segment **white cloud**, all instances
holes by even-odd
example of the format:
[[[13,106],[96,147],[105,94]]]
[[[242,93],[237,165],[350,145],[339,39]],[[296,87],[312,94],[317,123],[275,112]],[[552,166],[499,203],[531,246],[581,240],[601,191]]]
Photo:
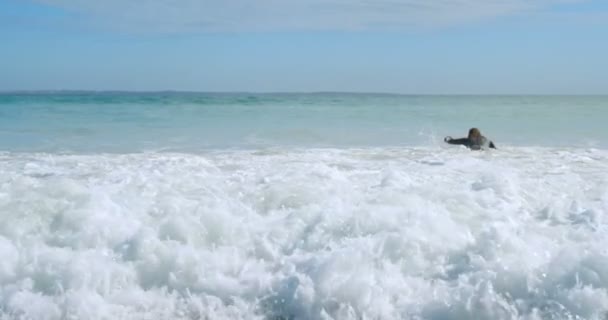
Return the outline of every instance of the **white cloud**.
[[[576,0],[306,0],[111,0],[37,0],[46,4],[90,15],[96,23],[102,23],[105,27],[122,28],[130,30],[158,32],[276,31],[291,30],[348,30],[405,29],[415,27],[432,27],[456,24],[524,12],[531,12],[553,4],[578,1]]]

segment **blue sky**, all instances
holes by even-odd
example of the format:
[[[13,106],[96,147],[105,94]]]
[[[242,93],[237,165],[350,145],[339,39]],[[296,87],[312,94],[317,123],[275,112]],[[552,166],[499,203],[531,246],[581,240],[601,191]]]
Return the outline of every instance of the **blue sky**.
[[[0,90],[150,90],[300,92],[309,91],[387,92],[417,94],[608,94],[608,1],[600,0],[261,0],[129,0],[92,1],[88,0],[1,0],[0,5]]]

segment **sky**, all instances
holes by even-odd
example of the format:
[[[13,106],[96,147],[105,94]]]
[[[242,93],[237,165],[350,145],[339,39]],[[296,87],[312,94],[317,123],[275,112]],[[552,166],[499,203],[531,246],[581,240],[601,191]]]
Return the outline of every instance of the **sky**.
[[[84,90],[248,92],[380,92],[414,94],[608,94],[608,0],[197,0],[0,0],[0,91],[31,90]]]

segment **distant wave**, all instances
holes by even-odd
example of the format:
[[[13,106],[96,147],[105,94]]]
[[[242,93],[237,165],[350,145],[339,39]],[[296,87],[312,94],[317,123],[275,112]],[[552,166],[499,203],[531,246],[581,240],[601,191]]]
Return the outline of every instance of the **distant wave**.
[[[608,118],[607,97],[593,96],[416,96],[381,94],[318,93],[312,94],[197,93],[167,92],[140,93],[90,92],[57,93],[39,94],[0,94],[0,126],[3,132],[0,141],[0,150],[29,152],[38,151],[55,152],[68,150],[75,152],[138,152],[151,149],[196,151],[206,149],[221,149],[272,147],[328,147],[347,148],[354,147],[435,146],[442,145],[444,136],[464,136],[470,127],[478,127],[498,145],[595,148],[608,148],[608,131],[603,120]]]

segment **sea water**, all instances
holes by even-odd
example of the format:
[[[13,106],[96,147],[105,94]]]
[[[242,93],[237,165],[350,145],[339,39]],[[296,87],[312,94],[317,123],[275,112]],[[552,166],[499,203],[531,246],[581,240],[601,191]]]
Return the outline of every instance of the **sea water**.
[[[608,96],[414,96],[354,94],[51,93],[5,93],[0,100],[0,319],[606,319],[608,308]],[[498,150],[476,152],[443,143],[443,136],[463,137],[473,125],[497,144]]]

